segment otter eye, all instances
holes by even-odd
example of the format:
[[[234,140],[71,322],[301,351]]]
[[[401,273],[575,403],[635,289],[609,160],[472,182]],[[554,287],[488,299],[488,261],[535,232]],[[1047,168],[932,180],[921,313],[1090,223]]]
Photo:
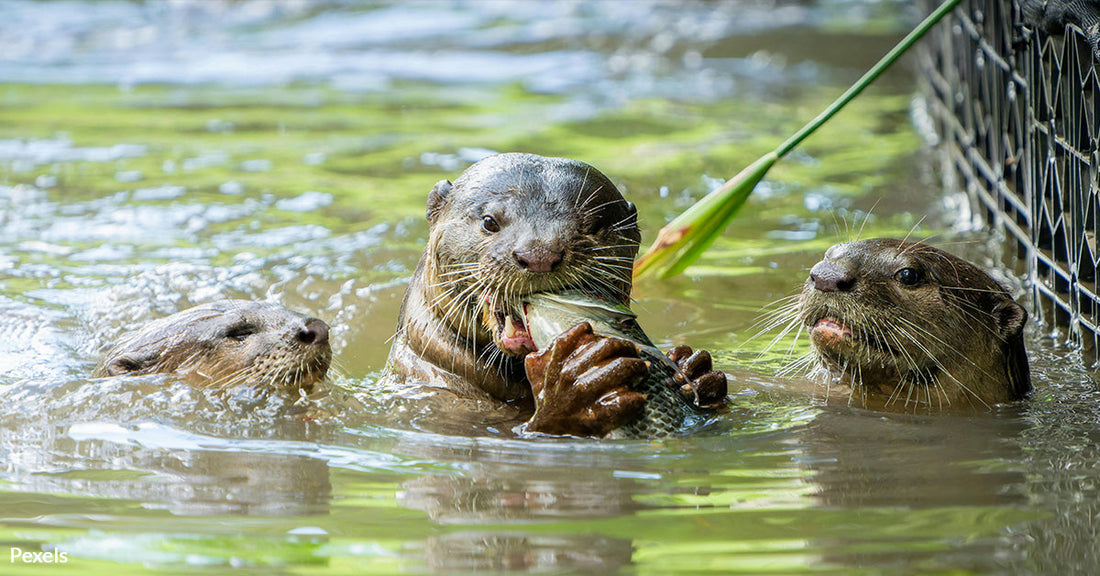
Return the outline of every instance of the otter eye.
[[[138,361],[134,359],[126,357],[121,357],[111,362],[107,369],[110,376],[115,376],[137,371],[142,368],[142,364]]]
[[[488,234],[493,234],[500,231],[500,226],[498,222],[490,215],[487,214],[483,216],[481,227],[482,231]]]
[[[924,275],[922,271],[914,268],[903,268],[895,274],[895,277],[898,282],[905,286],[915,286],[921,283],[924,279]]]
[[[231,339],[239,341],[243,341],[249,336],[254,334],[258,331],[255,325],[243,323],[230,327],[226,332],[225,337]]]

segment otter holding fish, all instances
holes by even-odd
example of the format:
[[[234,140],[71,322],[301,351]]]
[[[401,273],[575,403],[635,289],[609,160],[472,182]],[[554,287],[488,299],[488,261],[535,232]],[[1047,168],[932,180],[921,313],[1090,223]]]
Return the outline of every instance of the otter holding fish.
[[[812,360],[834,380],[853,389],[849,402],[871,408],[895,409],[963,407],[989,409],[992,405],[1024,398],[1032,388],[1022,332],[1028,312],[1013,299],[1006,289],[973,264],[927,244],[891,239],[873,239],[834,245],[812,269],[798,300],[797,322],[808,330],[813,348]]]
[[[556,351],[525,366],[524,357],[538,349],[525,322],[524,298],[537,293],[575,291],[615,305],[628,305],[633,261],[640,241],[635,209],[606,177],[591,166],[572,160],[524,154],[499,154],[473,164],[453,182],[440,181],[429,194],[427,212],[430,228],[428,244],[407,289],[388,363],[388,381],[421,398],[426,395],[451,397],[453,406],[468,406],[475,399],[477,409],[490,412],[506,405],[518,407],[518,415],[531,415],[537,401],[542,406],[526,424],[527,431],[580,436],[602,436],[642,416],[648,397],[633,388],[647,377],[648,368],[634,343],[615,337],[594,334],[589,325],[581,324],[541,348]],[[694,355],[681,353],[677,360],[689,369],[684,377],[688,385],[713,372],[708,362],[687,362]],[[542,395],[534,399],[531,382],[538,382]]]
[[[97,377],[162,373],[176,373],[196,385],[228,387],[240,384],[265,386],[293,393],[308,392],[327,375],[331,359],[328,324],[318,319],[303,316],[276,304],[241,300],[225,300],[193,307],[149,323],[141,329],[125,336],[110,349],[92,375]]]
[[[568,428],[577,426],[596,427],[603,425],[582,398],[575,408],[546,400],[556,395],[555,387],[569,386],[569,379],[557,375],[563,369],[554,359],[570,352],[573,343],[594,342],[607,335],[600,345],[605,348],[626,347],[643,359],[648,367],[640,381],[634,382],[627,394],[640,403],[641,416],[632,421],[623,421],[612,431],[615,437],[648,438],[672,435],[704,421],[710,412],[696,408],[714,408],[721,405],[728,391],[724,373],[711,370],[711,358],[706,351],[693,352],[689,347],[682,346],[665,355],[653,345],[636,320],[636,315],[625,306],[617,305],[578,293],[540,293],[524,297],[522,313],[529,332],[540,350],[526,356],[525,363],[535,398],[535,420],[548,425]],[[688,373],[702,375],[690,383],[685,380]],[[574,400],[584,395],[572,394],[567,397]]]

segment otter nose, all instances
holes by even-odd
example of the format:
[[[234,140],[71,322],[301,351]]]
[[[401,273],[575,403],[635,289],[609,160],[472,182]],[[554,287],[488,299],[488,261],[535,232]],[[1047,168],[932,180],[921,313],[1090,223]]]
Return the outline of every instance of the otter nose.
[[[304,344],[308,345],[313,344],[319,345],[327,342],[329,334],[329,326],[324,322],[316,318],[308,318],[299,330],[297,334],[297,339]]]
[[[815,265],[811,270],[810,277],[813,282],[816,289],[824,292],[849,291],[854,288],[856,281],[855,277],[846,269],[828,260],[823,260]]]
[[[539,247],[522,250],[518,250],[513,251],[513,255],[520,268],[530,272],[543,273],[552,271],[557,264],[562,261],[563,257],[562,252],[546,248]]]

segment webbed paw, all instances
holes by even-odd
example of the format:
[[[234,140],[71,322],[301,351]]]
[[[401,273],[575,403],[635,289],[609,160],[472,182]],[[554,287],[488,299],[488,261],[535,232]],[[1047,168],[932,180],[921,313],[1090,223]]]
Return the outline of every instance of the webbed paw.
[[[586,321],[570,329],[558,336],[551,345],[538,352],[528,354],[525,359],[526,373],[535,396],[536,412],[525,426],[528,431],[550,434],[589,437],[601,437],[639,417],[645,405],[646,396],[630,388],[648,375],[648,366],[638,355],[637,347],[624,339],[595,335]]]
[[[668,357],[679,366],[683,373],[676,376],[677,383],[681,384],[681,390],[695,405],[701,408],[716,408],[722,405],[728,393],[728,388],[726,376],[723,372],[713,369],[711,355],[705,350],[693,351],[691,347],[682,345],[676,347],[668,352]]]

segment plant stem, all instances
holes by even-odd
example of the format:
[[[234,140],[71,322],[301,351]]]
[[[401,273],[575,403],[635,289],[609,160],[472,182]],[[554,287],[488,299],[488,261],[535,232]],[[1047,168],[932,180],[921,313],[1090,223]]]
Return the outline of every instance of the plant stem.
[[[662,278],[679,274],[700,256],[722,233],[737,213],[759,181],[763,179],[772,166],[830,119],[877,78],[963,0],[947,0],[927,17],[827,108],[774,150],[765,155],[714,191],[698,201],[662,228],[653,244],[634,264],[634,278],[639,278],[659,270]]]
[[[884,56],[855,83],[850,87],[826,109],[784,142],[776,150],[777,155],[782,158],[845,106],[876,79],[947,14],[951,12],[962,0],[947,0],[927,17]]]

